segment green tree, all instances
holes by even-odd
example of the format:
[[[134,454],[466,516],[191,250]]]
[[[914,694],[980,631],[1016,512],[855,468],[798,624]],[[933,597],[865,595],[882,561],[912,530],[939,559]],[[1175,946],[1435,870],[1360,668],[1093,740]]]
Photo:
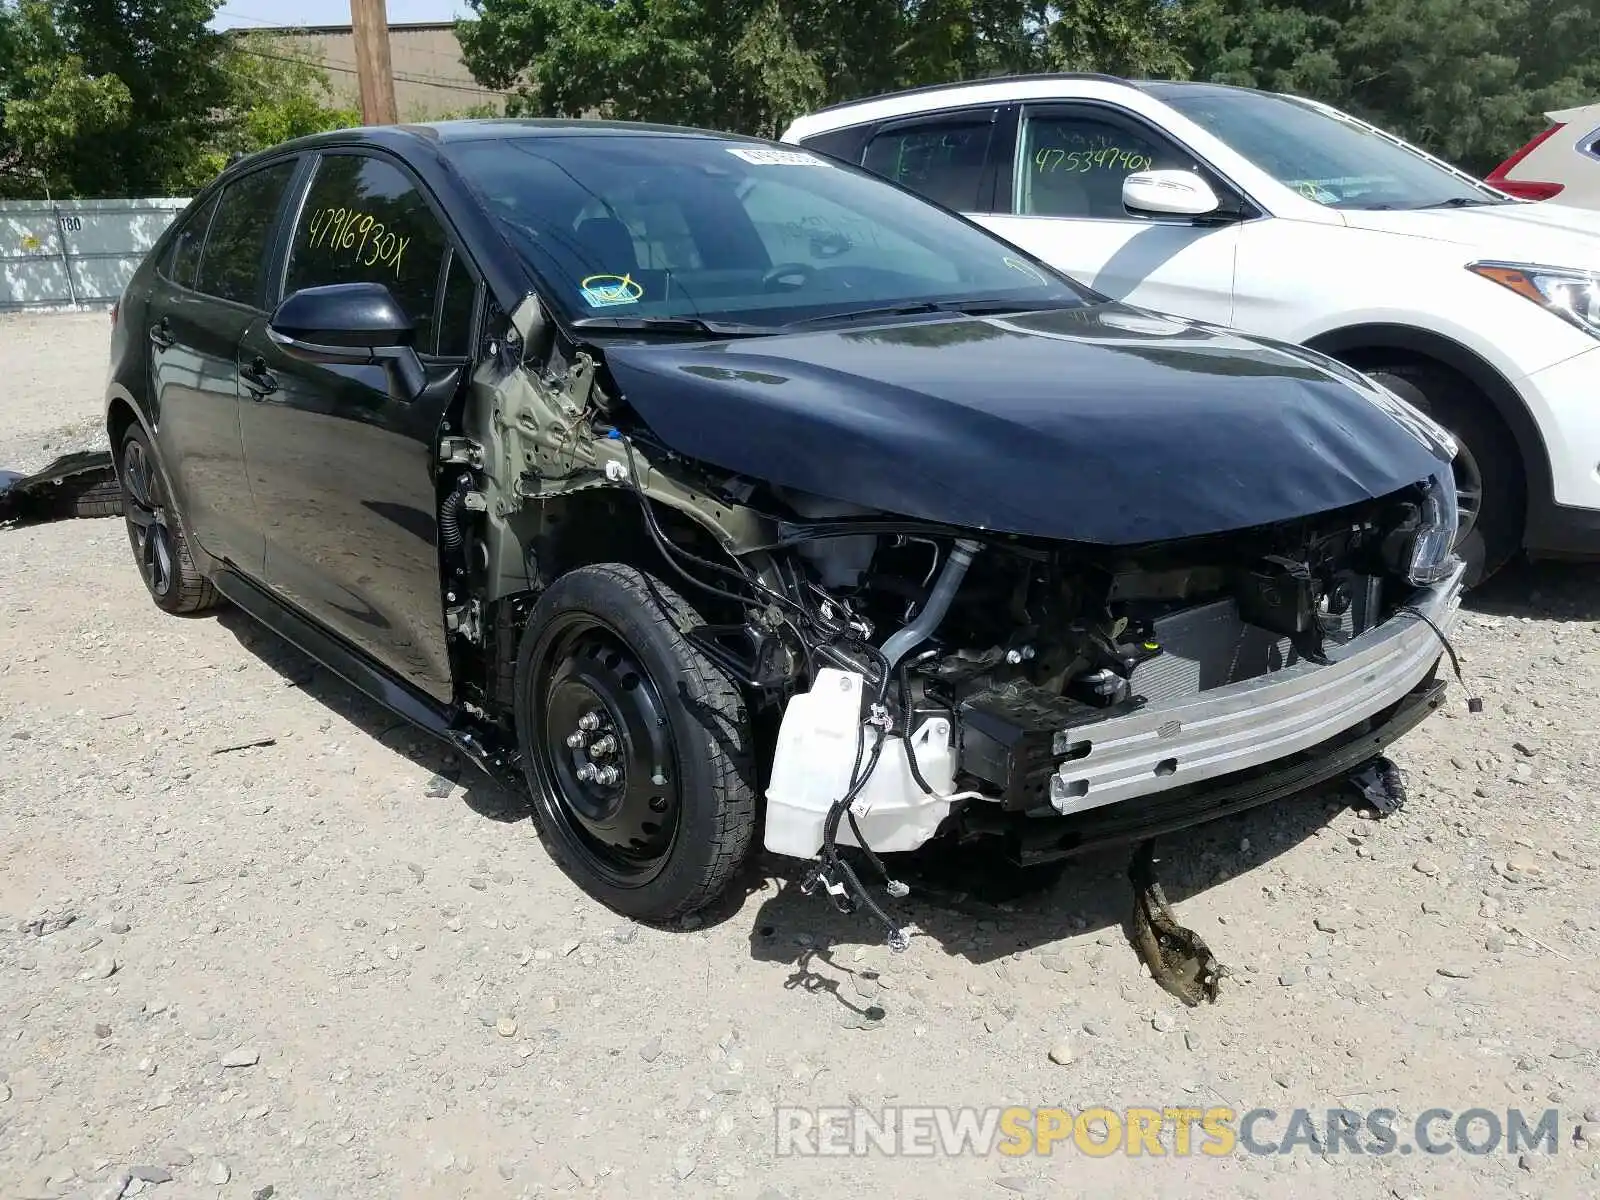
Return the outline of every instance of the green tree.
[[[1174,47],[1184,10],[1173,0],[891,0],[469,0],[476,16],[457,27],[467,64],[481,84],[509,92],[512,113],[577,116],[591,113],[775,135],[796,115],[823,104],[898,88],[1010,72],[1051,69],[1103,69],[1145,74],[1184,74],[1185,63]]]
[[[0,0],[0,196],[118,196],[189,193],[211,179],[233,153],[253,151],[300,135],[359,123],[358,113],[335,103],[323,66],[313,49],[297,41],[256,34],[221,36],[208,28],[217,0]]]
[[[1300,94],[1331,103],[1388,128],[1469,169],[1486,172],[1543,125],[1545,110],[1592,101],[1600,88],[1600,5],[1576,0],[1192,0],[1185,28],[1185,48],[1198,78]]]
[[[7,168],[5,189],[35,195],[42,184],[76,195],[146,195],[174,191],[187,183],[205,146],[217,131],[217,114],[227,99],[227,84],[219,54],[222,38],[207,28],[217,0],[0,0],[0,166]]]
[[[125,84],[115,76],[89,74],[81,58],[70,52],[56,30],[49,10],[43,3],[25,3],[19,6],[0,6],[0,99],[0,196],[59,195],[73,191],[78,142],[84,137],[125,127],[131,108],[131,96]]]
[[[233,39],[226,50],[225,67],[229,80],[229,101],[205,169],[213,175],[233,153],[250,153],[300,136],[362,124],[360,110],[337,102],[321,57],[313,45],[297,40],[252,31]]]

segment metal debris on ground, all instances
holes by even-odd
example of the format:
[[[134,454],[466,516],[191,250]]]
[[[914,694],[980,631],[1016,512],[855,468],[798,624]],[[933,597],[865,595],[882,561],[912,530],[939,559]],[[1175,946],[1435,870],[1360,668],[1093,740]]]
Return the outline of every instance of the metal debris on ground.
[[[1129,878],[1135,893],[1131,941],[1158,984],[1191,1007],[1216,1002],[1220,978],[1227,972],[1196,933],[1178,924],[1154,875],[1154,839],[1139,844],[1129,863]]]
[[[210,752],[213,756],[253,749],[275,746],[278,740],[274,737],[268,736],[249,741],[225,746],[214,749]]]
[[[122,511],[122,497],[110,451],[80,451],[61,456],[39,471],[29,475],[0,469],[0,524],[37,522],[74,517],[95,517],[119,515]]]
[[[1349,785],[1359,793],[1365,805],[1375,811],[1379,817],[1387,817],[1403,808],[1407,799],[1407,793],[1399,768],[1386,756],[1377,756],[1348,776]]]

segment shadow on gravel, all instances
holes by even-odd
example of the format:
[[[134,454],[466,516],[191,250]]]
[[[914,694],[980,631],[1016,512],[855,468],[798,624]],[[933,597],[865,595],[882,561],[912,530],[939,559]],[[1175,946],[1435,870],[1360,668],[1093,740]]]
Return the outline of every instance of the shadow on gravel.
[[[913,889],[907,900],[887,901],[878,885],[873,894],[898,920],[916,925],[919,937],[935,940],[946,953],[980,965],[1077,935],[1114,932],[1109,953],[1135,954],[1127,939],[1134,898],[1126,873],[1132,851],[1106,851],[1023,874],[977,845],[936,855],[891,856],[886,866]],[[1157,875],[1180,923],[1184,920],[1183,902],[1224,881],[1253,870],[1318,833],[1350,808],[1346,792],[1325,787],[1157,841]],[[758,865],[771,887],[750,920],[751,956],[758,961],[792,964],[795,969],[785,986],[835,994],[844,1007],[859,1011],[862,998],[839,984],[858,972],[843,949],[883,941],[883,926],[864,911],[841,915],[822,894],[803,895],[797,886],[804,865],[769,857]],[[1211,947],[1226,965],[1228,946],[1222,940]],[[1256,903],[1273,903],[1271,889],[1264,886]],[[857,871],[872,886],[862,862]]]
[[[296,687],[336,715],[354,724],[361,734],[403,755],[436,777],[423,789],[424,795],[436,791],[438,799],[447,793],[445,782],[460,786],[464,802],[475,812],[494,821],[517,822],[529,816],[527,799],[499,786],[449,748],[393,714],[300,651],[235,608],[223,608],[216,618],[243,646],[282,677],[287,686]]]
[[[1464,604],[1468,610],[1482,615],[1533,618],[1558,621],[1600,621],[1600,564],[1556,562],[1530,563],[1519,559],[1505,568],[1480,588],[1468,594]]]

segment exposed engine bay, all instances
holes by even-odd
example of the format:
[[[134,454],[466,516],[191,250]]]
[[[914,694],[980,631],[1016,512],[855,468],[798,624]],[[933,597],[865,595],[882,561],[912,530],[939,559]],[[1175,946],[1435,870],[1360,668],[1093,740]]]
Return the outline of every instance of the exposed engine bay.
[[[532,598],[577,562],[616,560],[644,566],[688,595],[705,621],[683,634],[742,689],[759,736],[767,850],[814,861],[808,880],[844,904],[865,903],[901,939],[897,925],[872,901],[839,846],[858,846],[889,882],[877,854],[915,849],[937,837],[1000,836],[1013,840],[1024,863],[1080,852],[1086,840],[1061,829],[1108,806],[1249,775],[1333,745],[1405,707],[1438,704],[1433,677],[1461,585],[1461,565],[1449,553],[1456,521],[1454,492],[1437,477],[1335,511],[1207,536],[1118,547],[1063,541],[912,519],[719,469],[674,452],[642,421],[591,354],[558,347],[541,374],[520,368],[516,334],[479,379],[493,397],[444,440],[443,457],[457,484],[441,488],[442,545],[455,561],[444,599],[472,709],[491,721],[508,710],[505,675],[473,664],[505,660]]]

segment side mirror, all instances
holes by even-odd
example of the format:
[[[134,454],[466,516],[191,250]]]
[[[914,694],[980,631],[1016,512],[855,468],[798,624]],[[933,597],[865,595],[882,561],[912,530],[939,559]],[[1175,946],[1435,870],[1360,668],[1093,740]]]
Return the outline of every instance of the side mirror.
[[[1136,172],[1127,176],[1123,183],[1122,198],[1125,209],[1134,216],[1179,216],[1198,217],[1216,214],[1221,207],[1221,201],[1206,180],[1193,172],[1175,169]]]
[[[268,337],[289,356],[306,362],[357,365],[382,365],[388,370],[400,396],[409,401],[421,392],[426,383],[425,374],[413,345],[415,332],[413,323],[384,284],[362,282],[311,287],[292,293],[281,302],[269,321]]]

